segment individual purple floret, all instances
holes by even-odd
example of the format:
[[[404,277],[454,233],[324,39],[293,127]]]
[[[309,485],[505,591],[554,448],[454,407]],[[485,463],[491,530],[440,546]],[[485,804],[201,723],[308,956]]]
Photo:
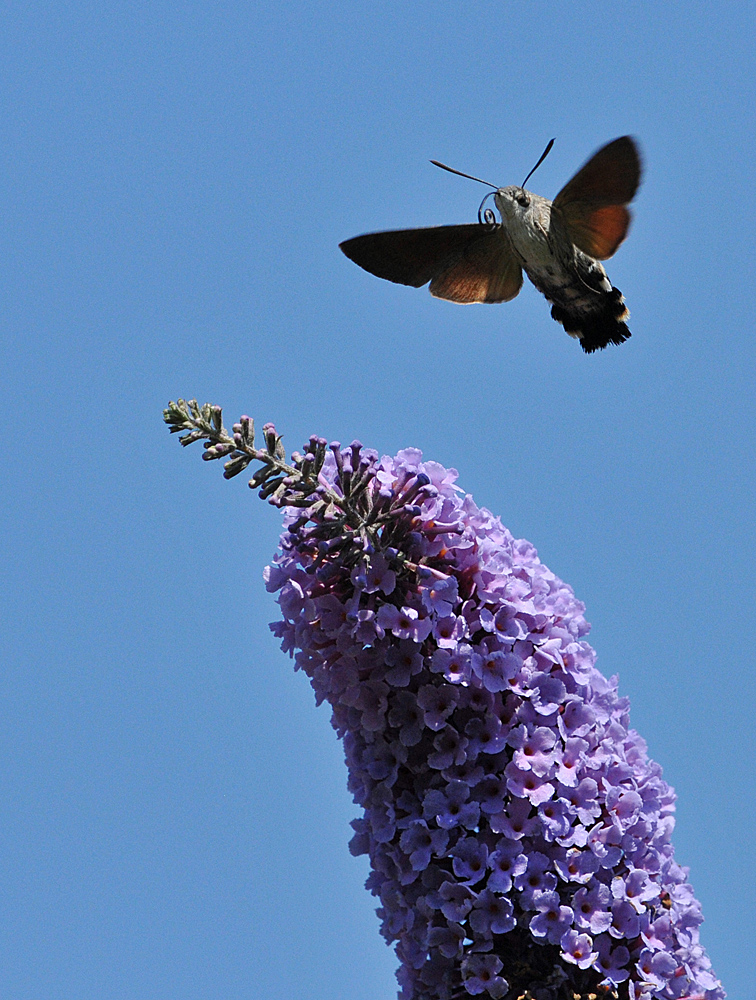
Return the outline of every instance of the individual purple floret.
[[[276,591],[283,619],[271,627],[312,683],[318,703],[329,701],[333,726],[344,743],[350,790],[364,814],[354,822],[353,852],[368,854],[372,870],[367,886],[378,897],[382,934],[396,946],[401,1000],[457,1000],[466,996],[568,1000],[593,994],[623,1000],[721,1000],[725,995],[699,942],[700,907],[671,848],[675,796],[629,723],[628,702],[596,668],[581,604],[570,589],[541,563],[532,544],[514,539],[500,521],[458,489],[455,474],[410,448],[380,461],[357,442],[346,448],[312,437],[298,466],[305,484],[295,495],[295,476],[276,480],[265,495],[288,510],[280,552],[265,574],[269,589]],[[269,456],[279,445],[274,429],[266,429]]]

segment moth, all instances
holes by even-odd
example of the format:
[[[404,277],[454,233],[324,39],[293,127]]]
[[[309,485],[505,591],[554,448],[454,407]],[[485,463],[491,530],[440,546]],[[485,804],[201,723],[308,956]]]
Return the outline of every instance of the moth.
[[[493,188],[480,206],[477,223],[370,233],[344,241],[339,246],[346,256],[370,273],[393,282],[418,287],[430,282],[430,293],[436,297],[458,303],[490,303],[511,301],[521,291],[524,273],[552,305],[551,315],[572,336],[578,338],[585,353],[626,341],[631,335],[625,321],[630,317],[621,292],[613,286],[600,262],[613,256],[628,233],[631,216],[628,207],[640,184],[642,168],[638,146],[631,136],[621,136],[599,149],[551,201],[525,189],[524,185],[549,152],[553,139],[521,185],[502,188],[432,160],[435,165]],[[501,219],[483,205],[492,196]]]

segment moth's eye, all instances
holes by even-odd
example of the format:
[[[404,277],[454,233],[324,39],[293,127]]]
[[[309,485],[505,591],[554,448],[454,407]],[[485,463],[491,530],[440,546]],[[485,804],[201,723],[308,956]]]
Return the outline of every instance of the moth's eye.
[[[526,208],[530,205],[530,198],[523,192],[521,192],[517,194],[516,193],[515,198],[519,205]]]

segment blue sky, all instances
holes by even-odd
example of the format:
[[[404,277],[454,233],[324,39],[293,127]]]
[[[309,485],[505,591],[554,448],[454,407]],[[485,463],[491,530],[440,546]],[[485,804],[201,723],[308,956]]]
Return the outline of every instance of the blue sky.
[[[0,35],[1,371],[6,416],[0,492],[5,603],[1,641],[0,995],[11,1000],[257,1000],[380,1000],[394,996],[394,956],[379,937],[363,859],[349,856],[351,804],[340,747],[308,687],[266,629],[276,610],[260,576],[276,547],[280,515],[168,437],[160,412],[170,398],[195,396],[276,424],[294,449],[312,432],[393,452],[410,444],[460,472],[460,484],[538,548],[542,558],[585,602],[600,666],[632,700],[632,720],[679,795],[675,846],[704,907],[703,941],[731,997],[754,997],[750,955],[756,930],[755,819],[754,348],[754,10],[751,4],[475,3],[34,3],[4,10]],[[632,340],[589,357],[550,318],[545,300],[529,285],[508,305],[458,307],[369,276],[339,254],[338,241],[370,230],[473,221],[483,189],[430,167],[431,156],[502,185],[520,182],[552,135],[557,144],[528,187],[551,198],[597,146],[625,132],[638,136],[646,162],[630,237],[606,268],[632,309]]]

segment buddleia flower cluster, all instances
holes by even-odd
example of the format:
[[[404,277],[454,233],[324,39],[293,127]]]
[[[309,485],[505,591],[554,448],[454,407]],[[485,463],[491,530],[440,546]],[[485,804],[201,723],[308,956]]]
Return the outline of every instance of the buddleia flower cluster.
[[[226,434],[218,410],[180,402],[165,412],[172,430],[188,430],[184,443],[204,437],[211,458],[225,457],[232,476],[255,459],[264,463],[250,484],[287,513],[278,555],[264,573],[268,589],[277,594],[282,618],[270,627],[312,684],[318,703],[327,702],[347,759],[349,788],[363,814],[353,822],[352,852],[370,857],[369,889],[378,899],[382,935],[396,947],[401,1000],[455,1000],[469,996],[563,1000],[601,996],[633,1000],[719,1000],[725,996],[698,938],[702,912],[671,845],[675,796],[628,719],[628,702],[596,667],[583,608],[571,589],[543,565],[531,543],[514,539],[500,521],[456,486],[457,474],[409,448],[382,459],[356,442],[346,448],[314,436],[288,465],[273,424],[264,429],[266,448],[257,450],[248,417]]]

